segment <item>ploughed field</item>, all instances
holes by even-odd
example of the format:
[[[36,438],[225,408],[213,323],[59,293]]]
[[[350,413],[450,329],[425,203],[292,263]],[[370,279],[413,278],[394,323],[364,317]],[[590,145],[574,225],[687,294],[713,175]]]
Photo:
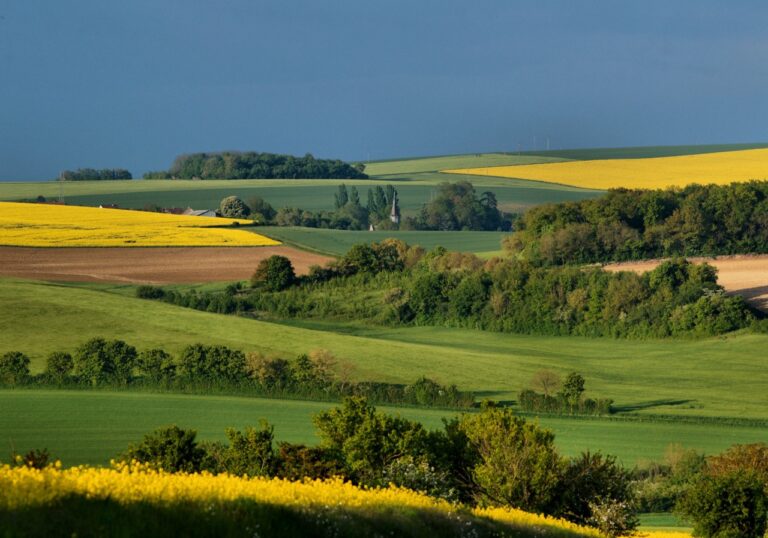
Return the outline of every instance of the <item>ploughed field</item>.
[[[0,275],[30,279],[73,282],[117,282],[162,284],[214,282],[248,280],[260,261],[274,255],[286,256],[291,260],[297,274],[306,274],[312,265],[322,265],[332,258],[286,246],[267,246],[255,248],[231,247],[80,248],[54,248],[0,247]]]
[[[713,258],[689,258],[691,262],[700,263],[705,262],[718,269],[718,281],[728,293],[741,295],[754,306],[768,312],[768,255],[737,255],[735,256],[724,256]],[[644,260],[640,261],[615,263],[606,265],[604,269],[611,271],[631,271],[642,273],[652,270],[664,260]]]

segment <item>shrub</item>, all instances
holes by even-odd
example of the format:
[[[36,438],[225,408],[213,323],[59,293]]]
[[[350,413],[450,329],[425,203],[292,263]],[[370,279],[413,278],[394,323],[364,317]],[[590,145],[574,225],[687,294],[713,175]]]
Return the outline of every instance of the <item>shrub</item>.
[[[301,480],[305,478],[314,479],[326,479],[335,476],[344,476],[344,463],[340,454],[336,451],[319,447],[308,447],[300,444],[280,443],[277,457],[278,463],[277,476],[291,480]]]
[[[462,416],[460,426],[479,455],[480,461],[474,468],[473,477],[479,488],[478,502],[494,505],[507,505],[530,511],[544,512],[551,505],[557,494],[558,482],[564,464],[554,446],[554,434],[514,415],[510,409],[486,407],[480,414]]]
[[[289,287],[295,282],[296,276],[291,261],[285,256],[274,255],[260,261],[258,266],[251,278],[251,286],[254,287],[262,286],[269,291],[280,291]]]
[[[48,450],[44,448],[45,449],[33,449],[23,455],[16,454],[12,457],[11,466],[16,467],[27,467],[33,469],[43,469],[51,465],[51,455]]]
[[[694,524],[694,534],[702,538],[762,538],[766,530],[766,513],[768,506],[764,486],[754,473],[739,470],[728,474],[717,476],[704,476],[696,482],[678,504],[677,511]]]
[[[163,288],[155,286],[147,285],[142,285],[136,288],[136,297],[146,299],[152,299],[156,300],[165,298],[166,293]]]
[[[25,354],[17,351],[11,351],[0,356],[0,382],[9,385],[18,385],[27,381],[30,374],[29,368],[30,360]]]
[[[229,427],[225,432],[229,441],[229,445],[224,454],[224,468],[229,474],[255,476],[274,476],[277,466],[277,460],[273,448],[274,428],[262,419],[259,429],[248,427],[244,433]]]
[[[629,502],[610,499],[606,500],[593,501],[589,503],[589,510],[591,514],[586,523],[591,526],[596,528],[609,537],[629,536],[634,535],[639,523],[634,506]]]
[[[560,490],[557,496],[557,507],[552,511],[557,515],[579,524],[594,524],[608,535],[615,536],[635,530],[637,523],[633,502],[630,473],[617,463],[615,458],[597,453],[584,452],[577,457],[568,460],[560,478]]]
[[[222,217],[237,219],[247,218],[251,211],[246,203],[236,196],[230,196],[223,199],[220,204],[219,211]]]
[[[129,462],[133,460],[148,464],[153,467],[169,472],[197,472],[201,470],[201,463],[205,454],[196,441],[196,430],[183,430],[175,425],[159,428],[153,432],[144,436],[142,442],[137,445],[130,445],[128,449],[120,458],[124,461]]]

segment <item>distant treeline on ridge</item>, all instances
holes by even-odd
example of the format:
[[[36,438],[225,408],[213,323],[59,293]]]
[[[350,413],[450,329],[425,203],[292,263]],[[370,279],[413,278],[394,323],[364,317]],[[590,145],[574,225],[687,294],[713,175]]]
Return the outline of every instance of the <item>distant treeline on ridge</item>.
[[[144,173],[144,179],[296,179],[300,178],[315,179],[368,179],[364,171],[365,166],[361,163],[353,165],[340,160],[316,159],[310,153],[301,158],[290,155],[268,153],[227,151],[221,152],[185,154],[177,157],[169,170]]]
[[[120,168],[103,169],[83,168],[75,170],[66,170],[61,172],[58,178],[59,181],[79,181],[102,180],[128,180],[132,179],[132,175],[128,170]]]

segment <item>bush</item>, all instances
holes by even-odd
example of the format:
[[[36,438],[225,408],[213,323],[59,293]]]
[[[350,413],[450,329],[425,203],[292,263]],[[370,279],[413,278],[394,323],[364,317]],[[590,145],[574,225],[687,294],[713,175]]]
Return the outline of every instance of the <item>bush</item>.
[[[226,429],[226,434],[230,444],[224,453],[223,465],[226,472],[237,475],[260,476],[274,476],[277,466],[277,460],[273,448],[274,428],[262,419],[260,428],[247,427],[244,433],[232,428]]]
[[[768,506],[764,486],[754,473],[739,470],[728,474],[717,476],[705,476],[698,480],[678,504],[677,509],[681,515],[692,522],[694,526],[694,534],[702,538],[762,538],[766,530],[766,513]]]
[[[30,374],[29,368],[30,360],[25,354],[15,351],[4,353],[0,358],[0,382],[9,385],[18,385],[27,381]]]
[[[63,352],[53,352],[47,357],[45,374],[58,383],[63,382],[72,373],[74,366],[74,362],[72,357],[69,353]]]
[[[274,255],[259,262],[256,270],[251,278],[251,283],[252,287],[262,286],[269,291],[280,291],[285,289],[292,285],[296,280],[294,269],[290,260],[285,256]]]
[[[326,479],[335,476],[343,476],[345,466],[340,454],[336,451],[318,447],[308,447],[300,444],[280,443],[277,457],[278,463],[277,476],[290,480],[315,479]]]
[[[615,457],[594,453],[586,452],[567,461],[560,479],[560,490],[557,496],[557,507],[552,511],[556,515],[582,525],[595,525],[608,535],[613,536],[630,533],[637,527],[630,473],[617,463]]]
[[[166,294],[163,288],[155,286],[147,285],[142,285],[136,288],[136,297],[146,299],[164,299]]]
[[[175,425],[159,428],[153,432],[144,436],[142,442],[137,445],[130,445],[128,449],[121,457],[122,461],[129,462],[135,460],[169,472],[199,472],[205,453],[196,443],[196,430],[184,430]]]
[[[473,470],[474,479],[479,488],[478,502],[494,505],[511,506],[529,511],[544,512],[551,506],[558,493],[558,482],[564,463],[554,447],[554,434],[514,415],[510,409],[486,407],[480,414],[462,416],[460,427],[469,440],[470,444],[479,454],[480,460]]]
[[[250,215],[251,211],[246,203],[236,196],[230,196],[223,199],[220,204],[219,212],[222,217],[237,219],[242,219],[247,217]]]

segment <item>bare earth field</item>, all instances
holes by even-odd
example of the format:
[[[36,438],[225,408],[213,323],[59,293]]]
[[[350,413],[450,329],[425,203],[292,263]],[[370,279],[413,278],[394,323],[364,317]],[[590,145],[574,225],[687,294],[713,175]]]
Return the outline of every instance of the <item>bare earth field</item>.
[[[268,247],[173,247],[137,248],[50,248],[0,247],[0,276],[5,276],[41,280],[84,282],[119,282],[165,284],[176,283],[196,283],[248,279],[253,273],[259,261],[273,255],[282,255],[291,259],[297,274],[306,274],[311,265],[322,265],[332,258],[284,246]]]
[[[718,269],[718,281],[728,293],[743,295],[753,306],[768,312],[768,255],[737,255],[712,258],[688,258],[692,262],[699,263],[706,262]],[[625,262],[606,265],[605,269],[611,271],[633,271],[641,273],[651,270],[664,260],[647,260],[638,262]]]

